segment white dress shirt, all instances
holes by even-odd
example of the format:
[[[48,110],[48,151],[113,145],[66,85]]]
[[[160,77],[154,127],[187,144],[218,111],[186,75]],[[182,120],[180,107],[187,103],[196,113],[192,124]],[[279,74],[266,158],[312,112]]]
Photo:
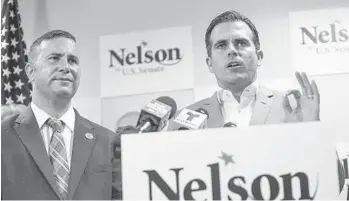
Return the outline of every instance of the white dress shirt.
[[[241,128],[245,127],[249,127],[250,121],[252,116],[253,110],[256,100],[257,95],[259,90],[259,86],[256,80],[252,84],[245,88],[240,98],[240,103],[238,102],[230,91],[220,88],[217,91],[217,99],[220,104],[225,123],[231,122],[235,124],[236,126]]]
[[[65,125],[64,129],[61,133],[63,136],[64,141],[66,149],[67,156],[69,168],[71,165],[71,160],[74,131],[75,119],[75,113],[72,106],[70,106],[70,107],[64,115],[60,118],[58,119],[63,121]],[[49,146],[51,138],[53,133],[53,129],[47,125],[45,123],[48,118],[53,118],[45,112],[38,107],[37,105],[32,102],[31,105],[34,114],[41,132],[41,135],[44,142],[47,153],[49,154]]]

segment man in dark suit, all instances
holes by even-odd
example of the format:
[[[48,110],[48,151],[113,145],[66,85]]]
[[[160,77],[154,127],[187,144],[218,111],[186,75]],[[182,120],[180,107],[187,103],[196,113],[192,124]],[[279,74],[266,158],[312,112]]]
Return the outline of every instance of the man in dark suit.
[[[246,17],[235,11],[228,11],[221,14],[212,20],[206,31],[205,40],[207,51],[207,55],[206,62],[210,72],[215,75],[219,88],[211,97],[195,103],[186,108],[194,110],[201,108],[205,109],[209,112],[208,127],[211,128],[222,127],[226,124],[229,123],[238,127],[247,127],[251,125],[306,121],[314,121],[319,120],[319,115],[320,95],[315,82],[310,83],[305,73],[295,73],[302,90],[302,93],[297,90],[291,90],[286,93],[282,93],[269,89],[258,84],[257,74],[257,70],[261,65],[263,57],[263,53],[260,47],[258,32],[253,23]],[[296,98],[297,105],[296,109],[291,107],[288,97],[292,95]]]
[[[2,199],[9,200],[27,200],[75,199],[86,200],[112,200],[112,151],[111,140],[115,134],[107,129],[84,118],[72,107],[71,100],[79,86],[81,71],[76,49],[76,39],[72,34],[61,30],[55,30],[47,33],[36,40],[30,48],[29,61],[25,69],[29,79],[33,86],[32,101],[25,111],[19,114],[9,117],[2,122],[2,155],[1,160],[2,172]]]

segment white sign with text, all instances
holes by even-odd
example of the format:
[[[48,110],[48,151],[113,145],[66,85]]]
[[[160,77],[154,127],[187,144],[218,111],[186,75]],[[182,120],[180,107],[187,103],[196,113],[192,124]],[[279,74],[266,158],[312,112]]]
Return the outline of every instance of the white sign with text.
[[[189,89],[194,88],[193,52],[191,27],[187,26],[185,27],[180,27],[166,28],[157,30],[134,32],[130,33],[109,35],[100,37],[100,41],[101,97],[110,97],[123,95],[142,94],[156,92]]]
[[[230,128],[154,133],[139,135],[122,135],[122,166],[123,198],[127,200],[247,200],[254,199],[263,200],[336,199],[339,195],[339,179],[335,144],[329,128],[321,123],[302,123],[297,124],[291,124],[260,126],[254,126],[246,129]]]
[[[333,74],[349,72],[349,8],[338,8],[336,9],[314,10],[295,12],[290,12],[290,28],[292,63],[293,69],[303,71],[310,75],[314,75]]]

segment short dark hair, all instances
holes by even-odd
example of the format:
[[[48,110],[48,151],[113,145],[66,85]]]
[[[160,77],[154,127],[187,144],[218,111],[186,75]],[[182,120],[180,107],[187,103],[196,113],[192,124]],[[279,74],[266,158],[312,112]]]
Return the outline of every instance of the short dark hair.
[[[215,26],[221,23],[239,21],[245,22],[249,27],[251,30],[253,34],[253,41],[256,48],[258,50],[260,49],[260,45],[259,36],[258,32],[254,24],[246,17],[238,12],[234,11],[230,10],[232,11],[227,11],[219,15],[212,20],[208,27],[206,31],[205,38],[206,47],[208,56],[211,56],[211,46],[212,48],[211,39],[211,33]]]
[[[62,30],[52,30],[44,34],[34,41],[30,48],[29,55],[31,58],[32,53],[35,52],[37,47],[40,46],[41,43],[46,40],[52,40],[56,38],[63,37],[73,40],[75,42],[76,42],[76,38],[70,33],[66,31]]]

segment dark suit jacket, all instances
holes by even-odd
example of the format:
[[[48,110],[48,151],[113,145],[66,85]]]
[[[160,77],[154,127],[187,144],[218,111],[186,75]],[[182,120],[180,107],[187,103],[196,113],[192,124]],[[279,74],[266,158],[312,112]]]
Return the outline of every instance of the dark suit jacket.
[[[252,116],[250,121],[250,125],[267,124],[281,123],[284,122],[284,118],[285,116],[283,108],[283,101],[284,95],[280,92],[274,91],[262,86],[259,89],[258,97],[257,96],[255,105],[253,109]],[[207,98],[186,107],[187,108],[193,110],[197,110],[195,109],[201,108],[205,109],[209,114],[207,125],[208,128],[216,128],[223,127],[224,123],[224,117],[222,113],[221,107],[218,101],[217,97],[217,93],[215,93],[209,98]]]
[[[18,115],[11,116],[2,122],[2,133],[1,131],[2,142],[1,159],[2,199],[11,200],[43,200],[60,199],[53,173],[53,169],[51,164],[35,117],[30,106],[26,111]],[[88,120],[80,116],[75,109],[76,115],[72,156],[67,199],[97,200],[110,200],[112,193],[112,159],[111,138],[116,135],[107,129]],[[93,134],[93,139],[88,139],[84,134],[89,133]]]

